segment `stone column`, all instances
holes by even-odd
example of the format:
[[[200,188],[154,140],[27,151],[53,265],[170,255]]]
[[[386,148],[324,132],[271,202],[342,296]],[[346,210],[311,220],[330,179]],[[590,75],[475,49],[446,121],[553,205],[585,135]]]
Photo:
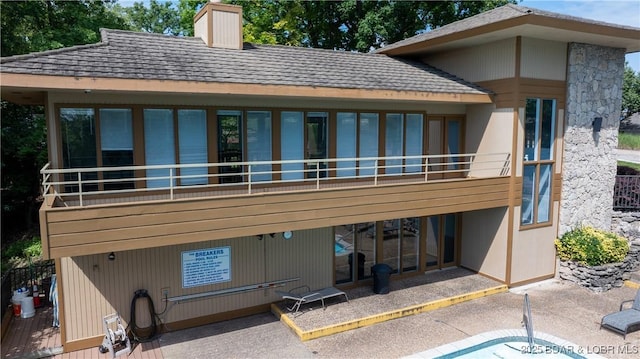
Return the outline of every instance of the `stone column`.
[[[562,168],[563,175],[560,217],[560,235],[581,225],[587,225],[610,231],[613,208],[613,191],[617,165],[614,151],[617,147],[622,95],[622,88],[625,60],[625,50],[621,49],[577,43],[570,43],[568,49],[567,88],[563,161]],[[592,123],[596,117],[602,117],[602,127],[599,133],[593,131]]]

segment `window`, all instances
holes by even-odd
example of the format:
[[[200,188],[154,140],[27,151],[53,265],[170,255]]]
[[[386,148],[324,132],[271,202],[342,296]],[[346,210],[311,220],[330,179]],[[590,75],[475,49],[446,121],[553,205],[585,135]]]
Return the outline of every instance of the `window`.
[[[191,109],[183,109],[177,111],[178,117],[178,138],[179,164],[206,164],[208,161],[207,148],[207,122],[205,110]],[[180,185],[200,185],[207,184],[208,167],[186,167],[180,169]]]
[[[175,165],[174,125],[173,120],[173,110],[169,109],[144,109],[143,115],[144,119],[145,160],[146,166],[161,165]],[[169,187],[170,183],[169,177],[171,173],[169,168],[161,168],[159,169],[147,169],[146,176],[151,178],[156,177],[162,177],[158,179],[151,179],[147,180],[147,188],[158,188]],[[173,173],[174,177],[177,174]]]
[[[354,177],[356,173],[356,166],[355,157],[357,157],[356,148],[356,123],[357,113],[351,113],[339,112],[337,115],[336,142],[336,154],[337,158],[352,159],[347,161],[338,161],[336,164],[336,177]]]
[[[272,161],[272,134],[271,111],[247,111],[247,161]],[[251,166],[252,181],[270,181],[272,180],[270,163]]]
[[[379,144],[378,138],[379,134],[379,115],[376,113],[361,113],[359,123],[359,157],[363,158],[374,157],[380,156],[378,152]],[[373,176],[375,172],[375,160],[361,160],[359,166],[359,176]]]
[[[304,177],[303,172],[304,146],[304,124],[302,112],[297,112],[283,111],[281,114],[281,160],[286,161],[293,161],[283,163],[281,167],[281,177],[283,181],[301,180]]]
[[[94,109],[90,108],[60,108],[60,120],[62,141],[63,165],[64,168],[88,168],[97,167],[96,132],[95,116]],[[97,172],[89,172],[82,175],[81,180],[84,181],[97,180]],[[98,189],[97,183],[91,184],[84,184],[81,191],[94,191]],[[69,174],[64,175],[65,181],[78,181],[77,174]],[[69,192],[78,192],[80,187],[71,185],[64,189]]]
[[[556,99],[530,99],[526,101],[524,125],[525,132],[524,145],[523,187],[522,191],[521,224],[527,225],[550,222],[552,177],[553,169],[553,146],[555,137]]]
[[[307,159],[317,160],[326,159],[328,154],[328,112],[308,112],[306,115],[306,147]],[[323,170],[327,168],[327,163],[323,161],[319,161],[315,162],[309,162],[307,166],[307,178],[327,177],[327,170]]]
[[[385,156],[389,157],[412,156],[423,156],[423,115],[419,114],[388,113],[386,117],[385,146]],[[387,160],[386,163],[385,173],[390,174],[413,173],[421,172],[422,158],[414,158],[404,159],[397,158]]]
[[[133,165],[133,144],[132,113],[131,109],[116,109],[106,108],[99,110],[100,134],[101,152],[102,166],[109,167],[121,167]],[[133,181],[111,182],[115,179],[124,178],[130,179],[133,178],[133,170],[121,170],[119,171],[104,171],[103,176],[105,181],[104,186],[104,190],[132,189],[134,185]]]
[[[218,127],[218,162],[223,163],[242,162],[243,158],[242,147],[242,111],[219,110],[217,113]],[[242,182],[242,166],[238,165],[219,166],[220,176],[220,183],[233,183]]]

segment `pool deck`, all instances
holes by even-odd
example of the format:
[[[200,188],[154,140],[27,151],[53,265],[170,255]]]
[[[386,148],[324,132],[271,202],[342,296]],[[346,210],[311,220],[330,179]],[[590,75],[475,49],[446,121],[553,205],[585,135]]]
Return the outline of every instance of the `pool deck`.
[[[482,276],[460,269],[449,269],[392,282],[390,294],[374,294],[369,286],[347,290],[350,302],[338,297],[328,301],[326,309],[316,306],[303,307],[300,314],[283,313],[283,317],[289,318],[298,330],[268,313],[163,334],[151,343],[137,346],[131,356],[135,358],[205,358],[214,357],[257,358],[396,358],[417,355],[431,349],[497,330],[519,330],[521,326],[523,296],[528,292],[531,303],[534,332],[545,333],[573,343],[586,354],[594,354],[613,359],[637,357],[640,352],[640,331],[628,334],[626,338],[612,332],[598,329],[603,315],[616,311],[623,300],[632,299],[638,289],[633,287],[616,288],[604,293],[595,293],[570,283],[551,280],[509,290],[500,289],[496,295],[489,291],[493,288],[500,288],[500,284]],[[50,329],[49,318],[43,320],[15,318],[2,342],[2,358],[37,358],[37,350],[51,348],[48,336],[59,335],[59,331]],[[53,346],[55,358],[109,358],[94,348],[82,351],[58,354],[60,348]],[[304,339],[299,333],[322,332],[332,327],[330,335]],[[345,323],[358,323],[367,318],[367,325],[341,330]],[[38,330],[36,325],[26,325],[30,323],[44,323],[44,327]],[[46,315],[47,311],[38,311],[38,315]],[[400,316],[401,312],[412,315]]]

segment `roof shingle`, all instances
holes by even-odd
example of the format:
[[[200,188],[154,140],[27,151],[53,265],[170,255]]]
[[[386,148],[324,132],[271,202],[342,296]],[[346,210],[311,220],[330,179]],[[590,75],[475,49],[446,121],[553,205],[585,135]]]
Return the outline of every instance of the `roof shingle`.
[[[192,81],[222,83],[236,83],[266,85],[285,85],[335,88],[384,90],[463,94],[485,94],[489,92],[473,84],[420,62],[390,57],[379,54],[369,54],[274,45],[260,45],[246,44],[242,50],[207,47],[199,38],[170,36],[117,30],[102,30],[102,43],[79,46],[25,55],[2,58],[0,72],[41,75],[108,78]]]

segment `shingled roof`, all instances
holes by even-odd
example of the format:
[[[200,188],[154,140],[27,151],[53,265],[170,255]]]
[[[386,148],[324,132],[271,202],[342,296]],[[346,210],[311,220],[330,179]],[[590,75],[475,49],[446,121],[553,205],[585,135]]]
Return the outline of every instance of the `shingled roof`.
[[[284,46],[245,44],[243,50],[210,48],[198,38],[173,36],[116,30],[101,30],[102,39],[100,43],[16,56],[1,59],[1,73],[60,76],[79,78],[102,78],[189,81],[213,83],[234,83],[264,85],[286,85],[348,89],[363,89],[485,95],[489,92],[475,85],[423,63],[380,55]]]
[[[583,25],[582,31],[590,31],[600,36],[603,29],[618,31],[617,34],[627,38],[624,43],[631,46],[617,46],[626,48],[631,52],[639,50],[640,42],[638,35],[638,28],[588,19],[527,7],[512,4],[508,4],[443,26],[385,46],[375,52],[395,54],[403,48],[412,48],[412,45],[421,45],[420,51],[426,50],[424,44],[436,40],[443,39],[453,35],[460,37],[460,34],[477,35],[471,33],[485,27],[487,32],[497,31],[503,28],[491,26],[500,23],[504,23],[506,28],[526,24],[528,19],[533,24],[547,26],[558,26],[558,30],[567,30],[580,31],[576,29],[570,28],[568,24]],[[556,23],[533,23],[534,18],[551,20]],[[557,38],[558,41],[572,41],[567,38]],[[519,35],[515,32],[511,32],[510,37]],[[598,41],[607,41],[600,38]],[[561,37],[557,31],[556,36]]]

